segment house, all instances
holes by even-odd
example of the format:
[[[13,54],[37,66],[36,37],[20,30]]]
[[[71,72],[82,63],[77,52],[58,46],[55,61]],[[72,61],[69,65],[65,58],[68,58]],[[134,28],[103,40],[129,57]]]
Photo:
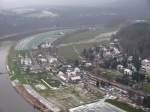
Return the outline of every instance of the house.
[[[117,70],[119,71],[123,71],[124,70],[124,66],[122,65],[117,65]]]
[[[116,59],[118,63],[119,61],[121,63],[124,59],[122,55],[120,53],[119,56],[118,54],[116,58],[118,59]]]
[[[119,41],[119,40],[115,38],[113,41],[115,42],[113,43],[118,43]]]
[[[47,59],[43,58],[41,58],[39,59],[41,63],[47,63]]]
[[[142,60],[141,64],[143,65],[141,66],[150,66],[150,60],[146,59]]]
[[[47,42],[46,42],[42,44],[41,43],[41,48],[48,48],[52,46],[51,43]]]
[[[146,75],[150,76],[150,67],[141,66],[143,67],[141,67],[141,72],[145,74]]]
[[[72,82],[77,82],[81,80],[81,77],[79,76],[74,76],[70,77],[70,78]]]
[[[81,78],[80,73],[79,75],[80,69],[79,68],[75,68],[74,71],[70,70],[67,70],[66,75],[67,73],[67,77],[70,82],[76,83],[81,80]]]
[[[143,61],[142,59],[141,65],[142,63],[141,69],[145,74],[146,75],[150,76],[150,60],[146,59],[144,59]]]
[[[62,71],[59,71],[58,76],[60,76],[65,75]]]
[[[85,67],[91,67],[92,65],[92,63],[87,63],[86,62]]]
[[[128,69],[132,70],[133,72],[137,72],[137,70],[135,66],[133,64],[129,63],[128,65]]]
[[[132,75],[132,71],[129,69],[124,69],[124,75],[126,75],[131,76]]]
[[[112,52],[108,50],[105,52],[103,52],[103,56],[105,60],[108,60],[112,58],[113,56]]]
[[[133,56],[129,56],[127,60],[129,61],[127,62],[132,62],[133,60]]]
[[[62,35],[62,36],[66,34],[64,32],[60,32],[56,34],[58,35]]]
[[[68,79],[62,71],[59,71],[59,73],[57,75],[62,81],[67,82],[68,80]]]
[[[108,44],[111,46],[112,47],[116,46],[115,45],[115,43],[112,42]]]
[[[33,73],[38,73],[42,72],[42,68],[38,65],[33,65],[32,67],[31,65],[30,72]]]
[[[25,59],[21,58],[21,65],[29,66],[32,65],[32,61],[31,58],[23,58]]]
[[[114,47],[113,50],[113,54],[115,55],[119,55],[120,53],[119,49],[118,49]]]
[[[75,73],[80,73],[80,68],[76,67],[74,70]]]
[[[49,59],[49,63],[52,64],[57,62],[58,61],[57,58],[52,57],[50,58]]]
[[[48,65],[46,65],[45,68],[46,71],[51,71],[53,69]]]

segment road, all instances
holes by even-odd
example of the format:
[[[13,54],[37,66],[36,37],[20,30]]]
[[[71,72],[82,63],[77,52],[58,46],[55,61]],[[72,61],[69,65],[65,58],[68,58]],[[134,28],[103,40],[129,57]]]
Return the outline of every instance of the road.
[[[12,44],[11,42],[0,42],[0,74],[1,72],[0,77],[0,112],[35,112],[32,106],[30,105],[18,94],[17,93],[13,87],[12,88],[11,82],[9,78],[9,75],[7,74],[6,65],[8,52]]]

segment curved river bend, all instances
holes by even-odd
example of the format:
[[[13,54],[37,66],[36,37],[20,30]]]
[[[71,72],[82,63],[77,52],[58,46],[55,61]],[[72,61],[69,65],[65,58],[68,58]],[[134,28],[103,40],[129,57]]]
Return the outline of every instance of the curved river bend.
[[[36,110],[34,110],[32,106],[29,104],[18,94],[17,93],[13,87],[12,88],[11,82],[9,78],[9,75],[7,74],[6,65],[7,56],[10,46],[11,48],[12,43],[10,42],[2,42],[4,43],[0,43],[0,112],[36,112]]]

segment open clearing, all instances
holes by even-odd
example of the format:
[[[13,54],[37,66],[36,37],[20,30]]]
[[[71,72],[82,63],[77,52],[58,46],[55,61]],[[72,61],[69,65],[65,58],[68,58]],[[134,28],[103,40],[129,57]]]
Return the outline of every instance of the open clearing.
[[[82,52],[84,48],[88,48],[90,47],[97,46],[101,43],[105,43],[109,41],[111,36],[117,32],[118,31],[105,32],[105,33],[99,30],[99,29],[95,31],[90,31],[90,29],[87,33],[87,31],[75,34],[70,35],[70,39],[69,37],[63,37],[63,40],[60,40],[63,42],[59,42],[61,43],[57,46],[57,52],[58,56],[63,57],[66,59],[73,59],[71,60],[79,59],[80,56],[77,54],[81,54],[81,51]],[[78,51],[78,53],[73,49],[75,47],[77,51]]]
[[[101,27],[90,28],[82,31],[76,32],[73,33],[62,38],[61,43],[61,44],[76,43],[78,42],[90,40],[94,38],[94,37],[98,38],[99,35],[104,34],[108,34],[106,33],[114,31],[117,29],[113,27],[111,28],[101,26]]]
[[[59,89],[50,89],[43,91],[38,91],[41,95],[45,97],[51,102],[59,108],[61,108],[62,112],[66,112],[68,109],[76,107],[82,105],[90,103],[97,101],[97,100],[102,98],[103,94],[102,96],[101,92],[96,91],[94,92],[90,92],[85,89],[84,89],[82,85],[68,85],[64,87],[60,87]]]

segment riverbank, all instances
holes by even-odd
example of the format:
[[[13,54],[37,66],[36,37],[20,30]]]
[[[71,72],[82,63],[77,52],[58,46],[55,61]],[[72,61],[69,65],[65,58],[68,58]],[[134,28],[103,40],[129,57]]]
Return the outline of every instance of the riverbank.
[[[0,42],[0,64],[1,62],[0,66],[0,70],[1,74],[0,75],[0,91],[1,89],[0,96],[0,112],[36,112],[36,110],[30,105],[18,94],[17,93],[12,86],[11,83],[9,76],[9,73],[8,75],[6,67],[7,63],[7,56],[9,52],[9,50],[14,43],[9,41],[10,42]]]

